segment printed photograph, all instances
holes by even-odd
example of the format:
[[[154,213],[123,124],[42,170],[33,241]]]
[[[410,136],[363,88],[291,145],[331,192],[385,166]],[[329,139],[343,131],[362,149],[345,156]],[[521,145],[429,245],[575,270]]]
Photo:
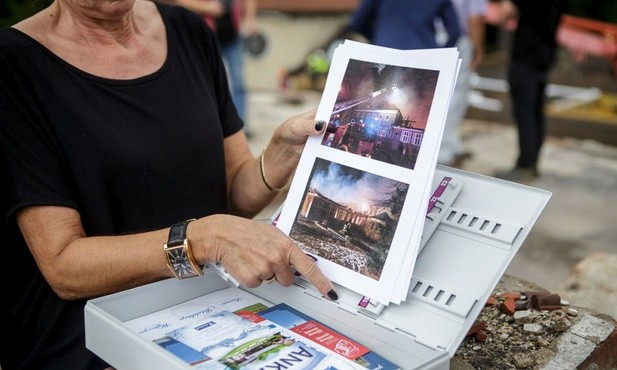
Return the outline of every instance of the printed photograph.
[[[379,280],[391,246],[408,190],[408,184],[332,162],[320,158],[316,158],[296,217],[289,234],[307,253],[316,255],[375,280]]]
[[[438,80],[439,71],[382,64],[350,59],[325,133],[322,140],[322,145],[410,169],[414,169],[425,131]]]

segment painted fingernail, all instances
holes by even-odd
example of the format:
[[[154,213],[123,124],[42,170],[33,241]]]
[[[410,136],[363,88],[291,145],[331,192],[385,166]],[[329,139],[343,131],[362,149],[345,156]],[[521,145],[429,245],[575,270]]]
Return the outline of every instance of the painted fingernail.
[[[323,128],[325,124],[325,122],[323,121],[317,121],[315,125],[315,130],[317,131],[321,131]]]
[[[299,277],[300,275],[301,277],[301,273],[297,271],[296,272],[295,270],[294,275]]]
[[[332,300],[338,300],[338,294],[332,289],[333,290],[328,291],[327,296],[328,294],[328,297]]]
[[[317,258],[312,255],[311,255],[307,253],[305,253],[306,255],[312,259],[313,259],[314,262],[317,262]]]

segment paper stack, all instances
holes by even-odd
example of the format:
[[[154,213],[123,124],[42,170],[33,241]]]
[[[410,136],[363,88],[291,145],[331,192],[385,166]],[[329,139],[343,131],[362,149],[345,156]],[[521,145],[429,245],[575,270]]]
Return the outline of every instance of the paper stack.
[[[324,135],[309,138],[276,223],[277,227],[294,239],[307,253],[317,258],[318,267],[334,282],[384,305],[391,303],[399,304],[406,299],[418,251],[431,191],[431,186],[449,103],[461,63],[456,48],[412,50],[397,50],[346,40],[334,50],[326,85],[315,117],[328,123]]]

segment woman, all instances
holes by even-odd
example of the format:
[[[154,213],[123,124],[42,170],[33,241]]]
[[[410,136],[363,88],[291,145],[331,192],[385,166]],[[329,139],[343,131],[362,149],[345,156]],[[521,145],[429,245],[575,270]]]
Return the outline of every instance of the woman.
[[[3,262],[19,275],[5,275],[4,331],[13,343],[10,352],[2,350],[1,369],[103,369],[108,365],[84,348],[83,309],[87,299],[175,276],[181,278],[198,275],[202,264],[220,261],[235,278],[249,288],[274,279],[286,287],[292,283],[294,270],[309,279],[323,295],[337,299],[333,286],[310,259],[279,229],[247,219],[261,210],[289,180],[308,136],[320,134],[325,124],[313,121],[314,111],[291,118],[276,129],[261,158],[254,158],[249,149],[242,123],[232,103],[216,38],[200,17],[182,8],[140,0],[55,0],[50,7],[12,27],[0,30],[0,128],[6,192],[3,202],[6,218]]]

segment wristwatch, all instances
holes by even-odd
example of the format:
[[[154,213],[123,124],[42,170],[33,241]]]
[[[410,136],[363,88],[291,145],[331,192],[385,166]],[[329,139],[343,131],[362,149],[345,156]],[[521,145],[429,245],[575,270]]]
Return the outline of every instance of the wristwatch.
[[[175,224],[171,226],[167,243],[164,244],[164,249],[166,256],[168,266],[176,278],[183,279],[203,275],[203,271],[196,262],[192,254],[189,241],[186,237],[186,232],[188,224],[196,219],[190,219]]]

